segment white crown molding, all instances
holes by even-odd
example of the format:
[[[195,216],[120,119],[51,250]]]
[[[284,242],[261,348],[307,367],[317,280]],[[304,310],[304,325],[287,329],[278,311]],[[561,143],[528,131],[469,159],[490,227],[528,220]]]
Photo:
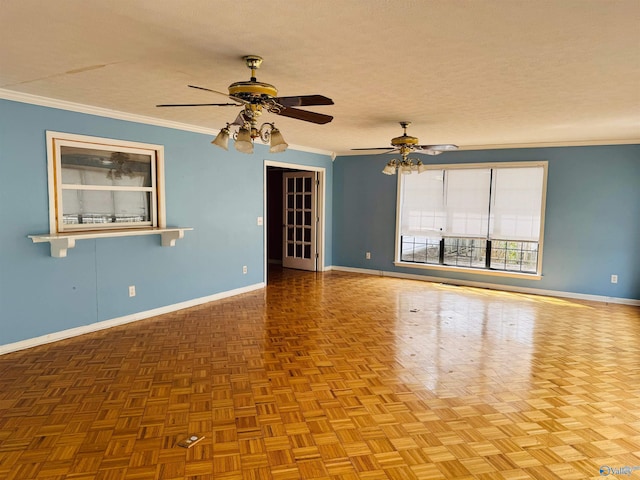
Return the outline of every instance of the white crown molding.
[[[489,145],[472,145],[461,147],[460,150],[478,150],[501,149],[545,148],[554,147],[569,147],[592,146],[604,146],[617,145],[640,144],[640,138],[627,139],[609,139],[593,140],[571,141],[546,142],[532,143],[499,144]]]
[[[592,140],[572,141],[545,142],[535,143],[524,143],[502,144],[472,145],[462,146],[456,151],[498,150],[503,149],[547,148],[560,147],[602,146],[623,145],[633,145],[640,144],[640,138],[634,138],[630,139],[625,139]],[[373,153],[364,154],[362,153],[345,152],[338,154],[338,156],[345,157],[365,156],[373,155]]]
[[[517,293],[539,295],[580,300],[592,301],[596,302],[621,304],[635,306],[640,306],[640,300],[634,299],[585,294],[570,292],[523,287],[453,279],[442,277],[425,276],[416,274],[408,274],[396,272],[348,267],[338,266],[331,266],[332,271],[343,271],[347,272],[407,279],[424,281],[436,283],[499,290]]]
[[[81,113],[146,124],[211,135],[217,135],[219,130],[201,127],[193,125],[170,121],[103,108],[82,104],[28,94],[4,89],[0,89],[0,98],[14,101]]]
[[[171,121],[140,115],[134,114],[98,107],[24,93],[5,89],[0,89],[0,99],[3,99],[75,112],[128,121],[204,134],[209,135],[217,135],[220,129],[212,129],[184,123]],[[336,155],[332,151],[292,144],[290,144],[288,149],[329,156],[334,160]]]
[[[48,107],[128,121],[170,128],[209,135],[217,135],[219,130],[188,124],[139,115],[98,107],[45,97],[4,89],[0,89],[0,99],[9,100]],[[545,148],[552,147],[595,146],[640,144],[640,138],[620,139],[545,142],[533,143],[495,144],[461,146],[459,151],[466,151],[500,149]],[[329,156],[334,161],[337,156],[362,156],[367,154],[347,152],[339,153],[333,151],[293,144],[288,147],[293,150]]]
[[[288,150],[290,149],[298,151],[323,155],[331,157],[332,161],[335,160],[336,156],[335,152],[327,150],[320,149],[293,144],[289,144]]]

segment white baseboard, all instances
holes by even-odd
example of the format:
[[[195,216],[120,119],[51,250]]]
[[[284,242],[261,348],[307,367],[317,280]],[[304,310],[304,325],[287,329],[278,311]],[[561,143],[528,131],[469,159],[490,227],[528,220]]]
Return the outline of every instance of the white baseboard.
[[[519,293],[540,295],[581,300],[593,301],[597,302],[622,304],[634,306],[640,306],[640,300],[616,297],[603,296],[551,290],[488,283],[453,279],[442,277],[436,277],[387,271],[338,266],[332,266],[332,270],[337,271],[341,271],[371,275],[383,276],[432,282],[491,289]]]
[[[0,345],[0,355],[25,349],[93,332],[98,331],[152,317],[169,313],[199,305],[257,290],[265,287],[265,283],[261,282],[256,284],[178,303],[99,322],[90,324],[53,333],[4,345]]]
[[[0,355],[9,353],[65,339],[93,332],[184,309],[253,291],[265,287],[264,281],[256,284],[216,294],[129,315],[57,332],[0,346]],[[507,291],[519,293],[531,294],[590,301],[640,306],[640,300],[551,290],[540,289],[462,280],[385,271],[331,265],[324,267],[322,271],[339,271],[424,281]]]

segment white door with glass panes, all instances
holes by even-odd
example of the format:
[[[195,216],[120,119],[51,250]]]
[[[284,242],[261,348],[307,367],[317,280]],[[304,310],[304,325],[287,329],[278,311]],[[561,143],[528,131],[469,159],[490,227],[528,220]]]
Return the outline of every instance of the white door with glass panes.
[[[317,219],[318,221],[316,200],[317,184],[317,172],[301,171],[299,172],[284,172],[283,177],[284,207],[283,218],[283,267],[314,271],[317,271],[317,250],[316,245]]]

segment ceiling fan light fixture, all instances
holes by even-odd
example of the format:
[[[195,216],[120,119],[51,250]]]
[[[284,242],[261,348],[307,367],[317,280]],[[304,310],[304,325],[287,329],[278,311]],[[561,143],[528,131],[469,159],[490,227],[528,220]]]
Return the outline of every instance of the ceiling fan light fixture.
[[[382,173],[389,175],[393,175],[399,170],[401,174],[411,174],[414,170],[418,174],[428,170],[428,167],[421,162],[423,161],[407,158],[413,153],[427,154],[434,156],[445,152],[457,150],[459,146],[451,144],[429,145],[420,145],[418,138],[407,134],[407,129],[411,122],[403,121],[400,124],[403,129],[403,135],[391,139],[391,147],[357,148],[352,150],[387,150],[383,153],[399,153],[402,159],[394,159],[389,162],[383,170]]]
[[[211,143],[223,149],[228,151],[229,131],[228,125],[221,130]]]
[[[269,151],[272,153],[277,153],[285,151],[288,147],[288,145],[284,139],[281,133],[277,128],[273,127],[270,133],[270,147]]]
[[[242,153],[250,154],[253,153],[253,141],[250,129],[244,126],[239,129],[235,142],[235,146],[236,150]]]
[[[410,174],[416,172],[419,174],[427,171],[428,167],[419,160],[416,161],[405,156],[401,159],[394,159],[390,160],[382,171],[383,174],[389,175],[393,175],[398,172],[404,175]]]
[[[194,85],[187,85],[191,88],[202,90],[224,96],[235,103],[202,103],[160,104],[156,107],[190,107],[213,106],[240,106],[244,108],[233,123],[227,123],[226,127],[221,130],[211,143],[228,151],[228,144],[229,136],[233,136],[236,150],[251,155],[254,151],[254,141],[257,137],[264,143],[270,144],[270,153],[278,153],[284,151],[289,147],[279,130],[271,123],[265,123],[257,129],[257,119],[264,111],[278,115],[317,124],[325,124],[332,121],[332,116],[301,109],[297,107],[320,105],[334,105],[333,100],[322,95],[278,96],[278,90],[273,85],[257,81],[256,72],[263,60],[259,55],[248,55],[243,57],[245,64],[251,71],[251,80],[234,82],[228,88],[228,94],[218,91]],[[230,126],[239,127],[239,131],[230,134]]]

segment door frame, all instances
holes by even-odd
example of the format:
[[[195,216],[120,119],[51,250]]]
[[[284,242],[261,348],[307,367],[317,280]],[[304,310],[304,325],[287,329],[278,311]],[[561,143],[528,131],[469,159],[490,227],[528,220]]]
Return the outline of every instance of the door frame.
[[[317,250],[318,256],[316,266],[316,271],[325,271],[325,234],[326,230],[325,225],[326,219],[325,215],[326,187],[326,168],[290,163],[269,160],[265,160],[263,170],[263,215],[264,219],[263,226],[263,256],[264,264],[263,268],[264,276],[264,284],[267,284],[268,255],[267,246],[267,227],[268,222],[267,213],[267,167],[273,167],[313,172],[317,172],[319,185],[317,191],[317,197],[316,201],[317,209],[316,213],[319,218],[316,234],[317,240]]]

